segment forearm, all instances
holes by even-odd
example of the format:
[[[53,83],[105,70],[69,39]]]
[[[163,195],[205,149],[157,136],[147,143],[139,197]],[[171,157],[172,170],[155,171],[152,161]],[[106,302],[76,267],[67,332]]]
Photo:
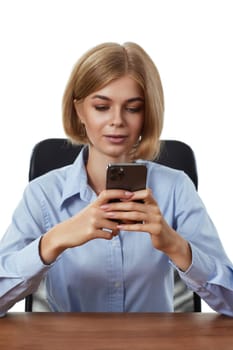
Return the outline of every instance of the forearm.
[[[39,238],[38,239],[29,244],[21,250],[0,256],[0,286],[1,284],[0,293],[0,313],[4,314],[8,309],[18,301],[22,299],[27,295],[33,292],[37,287],[44,275],[49,268],[43,264],[41,260],[38,252]]]
[[[185,271],[191,266],[192,260],[192,252],[189,243],[176,233],[176,237],[174,245],[167,251],[165,251],[165,252],[173,262],[181,271]]]
[[[225,257],[223,255],[221,259],[217,259],[206,252],[200,250],[195,244],[190,244],[192,252],[192,263],[186,272],[179,271],[180,276],[188,287],[195,292],[214,310],[220,313],[233,316],[233,268],[231,263],[226,261]]]
[[[67,247],[67,246],[63,240],[64,235],[63,233],[64,227],[63,229],[64,224],[62,223],[55,226],[42,237],[40,243],[39,250],[40,256],[45,265],[49,265],[54,262],[57,258]]]
[[[152,241],[155,247],[156,248],[162,251],[166,254],[181,271],[186,271],[190,266],[192,262],[192,252],[189,243],[180,235],[172,228],[170,227],[164,219],[162,219],[161,232],[157,235],[152,235]]]

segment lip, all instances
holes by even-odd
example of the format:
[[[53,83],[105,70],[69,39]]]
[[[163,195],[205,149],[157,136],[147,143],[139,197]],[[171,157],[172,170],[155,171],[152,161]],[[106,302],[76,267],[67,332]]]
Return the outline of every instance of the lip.
[[[114,144],[120,144],[124,142],[126,140],[127,136],[125,135],[118,135],[112,134],[110,135],[104,135],[105,138],[110,142]]]

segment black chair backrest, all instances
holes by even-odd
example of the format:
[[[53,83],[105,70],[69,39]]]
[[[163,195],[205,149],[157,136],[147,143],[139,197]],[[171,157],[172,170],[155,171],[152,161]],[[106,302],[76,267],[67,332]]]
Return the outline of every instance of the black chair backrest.
[[[75,159],[83,146],[81,145],[75,145],[64,138],[52,138],[50,139],[46,139],[36,144],[32,152],[29,171],[29,181],[51,170],[71,164]],[[172,140],[163,140],[162,142],[160,155],[155,161],[159,163],[183,171],[191,178],[197,190],[198,184],[198,178],[195,157],[194,153],[190,146],[180,141]],[[193,293],[193,305],[190,311],[201,312],[201,301],[199,296]],[[33,296],[29,295],[26,299],[25,306],[25,311],[32,311],[32,304]],[[179,280],[178,274],[174,279]],[[181,288],[181,294],[185,289]]]
[[[36,144],[32,152],[30,163],[29,176],[29,181],[49,171],[72,163],[75,159],[83,146],[81,145],[75,145],[64,138],[52,138],[50,139],[46,139]],[[176,169],[182,170],[191,178],[197,189],[198,185],[198,178],[195,157],[193,150],[186,144],[180,141],[172,140],[164,140],[162,143],[160,155],[155,161],[159,163]]]

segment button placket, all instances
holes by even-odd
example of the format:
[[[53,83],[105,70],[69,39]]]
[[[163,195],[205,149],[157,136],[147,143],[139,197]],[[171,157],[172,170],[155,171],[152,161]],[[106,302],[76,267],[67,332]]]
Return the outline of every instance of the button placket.
[[[123,309],[124,299],[123,301],[124,296],[123,287],[123,260],[121,243],[120,238],[119,236],[115,236],[111,241],[111,262],[112,269],[110,278],[111,292],[111,303],[112,311],[121,312],[119,311],[124,311]]]

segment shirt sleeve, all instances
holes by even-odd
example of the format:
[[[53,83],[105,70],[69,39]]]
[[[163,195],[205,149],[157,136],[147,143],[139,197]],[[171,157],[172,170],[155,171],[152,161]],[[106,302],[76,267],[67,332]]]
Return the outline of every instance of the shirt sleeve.
[[[189,243],[192,251],[192,263],[188,270],[184,272],[178,270],[181,277],[190,289],[196,292],[211,308],[220,313],[233,316],[233,266],[226,254],[214,225],[207,212],[205,207],[192,183],[187,176],[183,174],[177,187],[175,195],[177,205],[175,211],[175,216],[174,227],[178,233],[182,235]]]
[[[36,191],[29,184],[25,191],[22,199],[15,211],[12,218],[12,222],[0,243],[0,315],[4,315],[16,302],[22,299],[29,294],[36,290],[43,276],[50,267],[43,264],[39,254],[39,244],[41,237],[44,232],[44,220],[37,191]]]

